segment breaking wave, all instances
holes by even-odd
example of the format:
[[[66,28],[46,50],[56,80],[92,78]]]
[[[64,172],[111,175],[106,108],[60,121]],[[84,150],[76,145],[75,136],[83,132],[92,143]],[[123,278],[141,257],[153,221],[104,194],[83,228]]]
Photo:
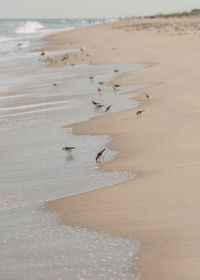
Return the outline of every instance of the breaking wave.
[[[35,21],[28,21],[25,23],[21,23],[21,25],[16,29],[16,33],[19,34],[30,34],[37,33],[42,29],[45,27],[39,22]]]

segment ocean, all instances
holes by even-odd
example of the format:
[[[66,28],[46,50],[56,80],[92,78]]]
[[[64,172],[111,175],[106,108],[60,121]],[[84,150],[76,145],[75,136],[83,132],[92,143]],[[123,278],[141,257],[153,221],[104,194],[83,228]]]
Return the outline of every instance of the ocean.
[[[133,98],[138,93],[122,95],[122,93],[141,88],[147,85],[121,86],[117,92],[111,87],[102,86],[102,93],[98,93],[99,82],[106,82],[120,74],[113,71],[118,68],[121,74],[133,70],[144,68],[146,64],[94,65],[80,65],[51,68],[47,68],[37,49],[48,44],[41,39],[47,35],[104,22],[104,19],[0,19],[0,152],[1,156],[0,165],[0,279],[5,280],[36,280],[74,279],[117,279],[137,279],[137,275],[133,273],[134,259],[141,246],[138,241],[95,232],[91,232],[81,228],[73,228],[61,225],[59,217],[55,214],[45,213],[44,208],[44,203],[51,200],[117,184],[124,181],[132,179],[135,175],[128,172],[108,172],[100,171],[95,160],[96,155],[102,148],[106,147],[104,162],[111,160],[119,153],[106,148],[111,140],[109,135],[94,136],[88,135],[78,136],[74,134],[69,125],[97,116],[129,109],[139,105]],[[65,146],[76,146],[71,155],[61,150]],[[92,99],[106,106],[98,109],[92,104]],[[110,112],[105,112],[105,107],[112,105]],[[53,57],[57,52],[50,52],[49,56]],[[90,80],[89,76],[95,76],[94,82]],[[65,54],[73,50],[65,50]]]

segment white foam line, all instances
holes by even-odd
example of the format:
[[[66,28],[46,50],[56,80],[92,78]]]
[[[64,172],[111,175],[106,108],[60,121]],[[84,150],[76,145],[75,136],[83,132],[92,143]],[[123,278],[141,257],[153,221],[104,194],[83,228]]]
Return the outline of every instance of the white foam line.
[[[54,101],[56,102],[51,102],[41,103],[26,105],[21,106],[9,107],[0,108],[0,111],[8,111],[12,110],[25,109],[39,107],[51,105],[62,104],[69,104],[69,101]]]
[[[22,115],[31,114],[43,112],[52,111],[65,109],[68,107],[64,106],[59,106],[61,107],[51,108],[43,109],[28,111],[24,112],[14,113],[3,115],[0,116],[0,118],[13,117],[14,117]]]
[[[0,96],[0,99],[4,100],[9,99],[19,98],[33,96],[37,96],[33,94],[18,94],[20,95],[16,95],[4,96]]]
[[[48,97],[47,95],[35,94],[16,94],[18,95],[14,94],[16,95],[6,95],[0,96],[0,100],[13,99],[15,99],[27,97],[29,98],[30,97],[44,98],[44,97],[46,98],[47,97],[51,98],[49,97],[61,97],[57,94],[48,94]],[[64,95],[60,95],[63,96],[64,98]]]

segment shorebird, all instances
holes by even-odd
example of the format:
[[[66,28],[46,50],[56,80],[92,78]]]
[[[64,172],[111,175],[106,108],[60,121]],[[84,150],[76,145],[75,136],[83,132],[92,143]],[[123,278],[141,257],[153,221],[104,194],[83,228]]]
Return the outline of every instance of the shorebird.
[[[117,69],[115,69],[114,72],[116,72],[116,73],[120,71]]]
[[[101,108],[105,106],[106,105],[101,104],[97,104],[96,107],[97,108]]]
[[[92,100],[92,103],[95,105],[99,105],[100,103]]]
[[[138,116],[142,116],[140,115],[146,110],[140,110],[136,112],[137,117]]]
[[[42,51],[40,55],[42,56],[46,55],[45,54],[44,50],[43,53]]]
[[[75,150],[75,147],[71,146],[65,146],[67,147],[63,147],[62,150],[64,150],[68,152],[69,153],[71,153],[74,148]]]
[[[53,83],[53,86],[57,86],[57,83]]]
[[[82,53],[85,49],[86,49],[84,45],[82,45],[80,49]]]
[[[90,76],[89,78],[92,82],[94,78],[94,77]]]
[[[103,85],[104,83],[105,82],[100,82],[97,84]]]
[[[61,60],[62,61],[69,59],[69,55],[66,55],[62,57]]]
[[[102,89],[100,88],[98,88],[98,93],[101,94],[102,93]]]
[[[113,90],[116,91],[119,89],[120,85],[113,85]]]
[[[108,105],[110,106],[106,107],[105,112],[108,112],[112,106],[113,105]]]
[[[147,94],[145,94],[145,96],[149,101],[151,98],[151,96]]]
[[[102,157],[104,152],[105,152],[106,149],[105,148],[99,152],[96,157],[96,162],[100,162],[99,161]]]

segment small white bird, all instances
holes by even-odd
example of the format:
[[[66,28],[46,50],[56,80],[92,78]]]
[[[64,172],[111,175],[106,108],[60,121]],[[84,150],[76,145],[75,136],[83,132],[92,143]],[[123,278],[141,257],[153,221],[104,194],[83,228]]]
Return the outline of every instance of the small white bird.
[[[82,53],[84,50],[86,50],[85,46],[83,44],[80,49]]]

